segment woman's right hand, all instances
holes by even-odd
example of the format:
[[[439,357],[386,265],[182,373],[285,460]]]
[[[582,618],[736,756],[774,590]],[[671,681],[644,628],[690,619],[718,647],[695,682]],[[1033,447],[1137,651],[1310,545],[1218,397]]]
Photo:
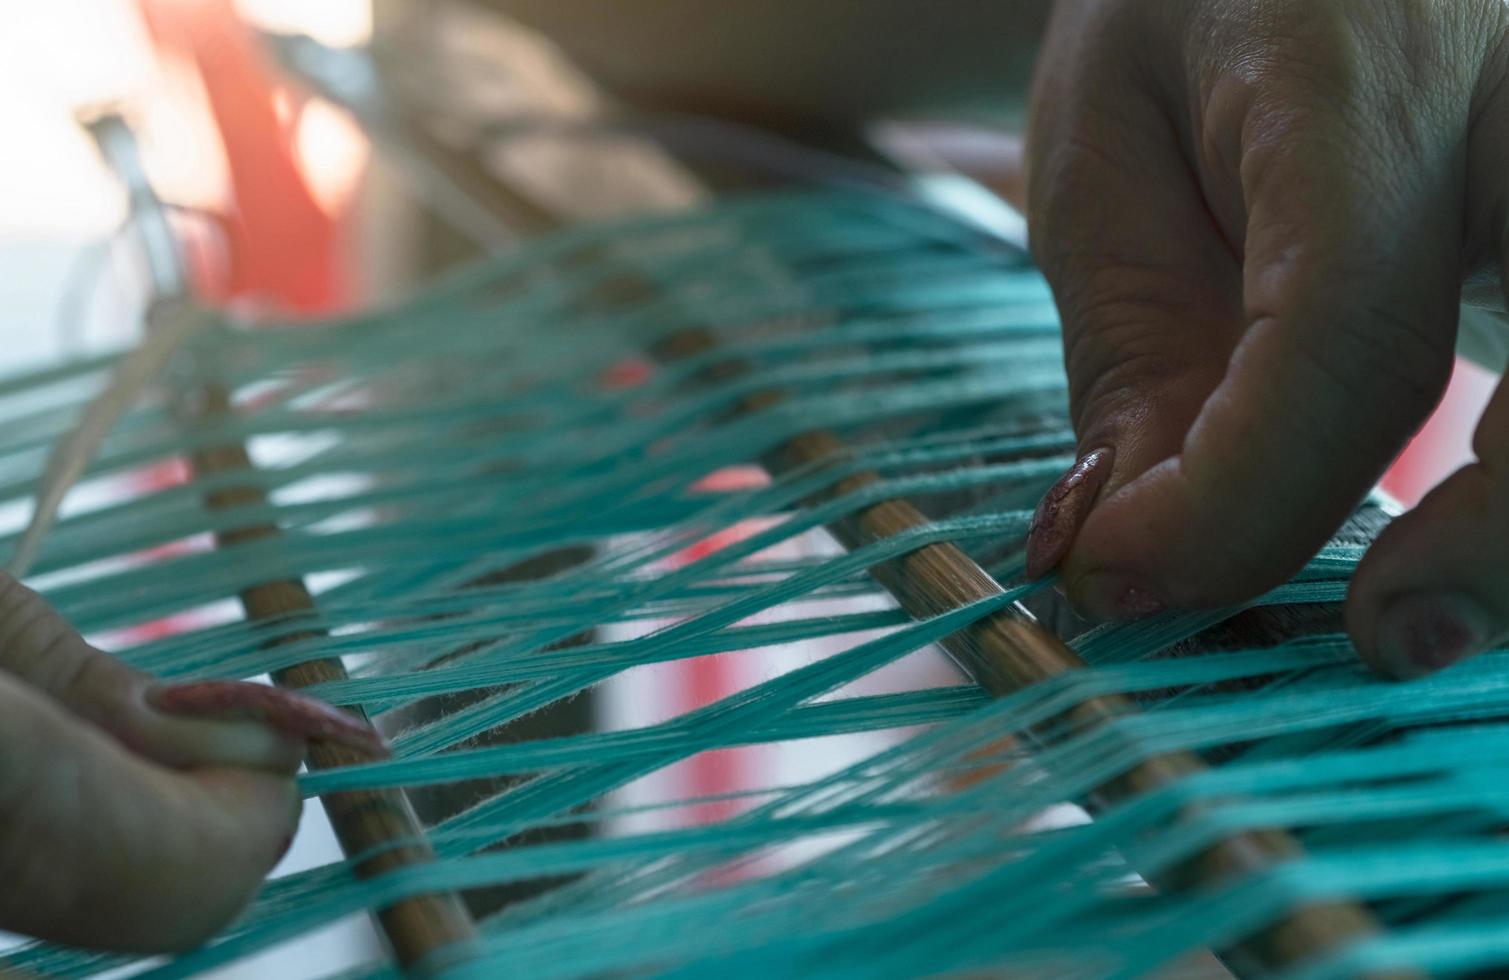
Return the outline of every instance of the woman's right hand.
[[[1501,0],[1058,0],[1039,68],[1028,149],[1032,244],[1062,312],[1073,417],[1085,462],[1050,494],[1034,530],[1029,565],[1034,574],[1060,564],[1071,601],[1097,618],[1135,618],[1161,608],[1215,606],[1247,601],[1292,576],[1338,528],[1433,409],[1450,375],[1464,285],[1501,291],[1509,250],[1509,7]],[[1476,457],[1385,530],[1360,564],[1346,604],[1349,630],[1361,655],[1389,675],[1414,677],[1485,650],[1509,633],[1509,384],[1502,384],[1476,431]]]

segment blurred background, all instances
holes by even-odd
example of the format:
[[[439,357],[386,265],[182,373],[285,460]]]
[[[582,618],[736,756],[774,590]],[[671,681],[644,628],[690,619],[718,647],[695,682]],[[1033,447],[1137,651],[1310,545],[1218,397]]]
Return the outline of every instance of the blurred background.
[[[137,224],[143,206],[162,209],[194,294],[253,319],[320,317],[396,301],[447,268],[508,249],[549,213],[562,222],[699,203],[713,188],[802,183],[905,185],[1007,236],[1023,235],[1021,220],[1006,202],[1020,197],[1020,108],[1038,17],[1032,4],[959,3],[947,18],[921,16],[920,0],[825,3],[798,38],[781,26],[791,0],[623,4],[605,0],[52,0],[8,6],[0,50],[0,376],[136,342],[154,286]],[[666,665],[620,682],[579,706],[598,725],[645,724],[715,699],[758,679],[737,658],[722,656]],[[681,785],[630,788],[643,797],[708,795],[738,788],[754,768],[765,781],[812,776],[875,748],[863,744],[711,753],[655,777]],[[1470,431],[1491,387],[1487,373],[1463,365],[1442,408],[1390,474],[1384,486],[1407,504],[1468,457]],[[377,939],[364,919],[354,919],[224,975],[320,976],[374,957]],[[298,841],[278,874],[339,857],[318,804],[309,805]],[[133,201],[127,173],[100,152],[110,133],[126,134],[155,202]],[[876,682],[901,688],[948,681],[950,667],[919,656]],[[732,472],[719,476],[731,487],[760,474]],[[792,665],[823,654],[809,649],[789,652]],[[136,480],[181,480],[182,473],[147,473]],[[830,548],[819,535],[795,547]]]

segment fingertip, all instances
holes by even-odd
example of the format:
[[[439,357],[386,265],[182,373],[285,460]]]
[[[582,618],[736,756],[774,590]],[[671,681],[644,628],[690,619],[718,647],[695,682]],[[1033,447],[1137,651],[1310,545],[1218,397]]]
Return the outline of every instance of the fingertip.
[[[1481,462],[1465,465],[1433,489],[1413,509],[1392,521],[1377,538],[1353,575],[1346,611],[1348,629],[1361,658],[1385,676],[1406,679],[1428,675],[1491,649],[1509,637],[1509,553],[1494,545],[1509,536],[1509,500],[1504,475]]]
[[[1146,472],[1101,501],[1087,517],[1062,565],[1065,592],[1078,613],[1096,621],[1131,621],[1151,616],[1177,603],[1163,572],[1169,549],[1177,545],[1178,534],[1160,525],[1159,516],[1174,489],[1169,485],[1177,480],[1177,460],[1170,460]]]
[[[1026,552],[1026,575],[1031,580],[1037,580],[1051,572],[1068,553],[1081,526],[1093,506],[1114,465],[1115,448],[1108,446],[1087,452],[1045,493],[1035,512],[1029,528]]]
[[[1499,632],[1492,615],[1483,603],[1469,593],[1449,591],[1416,591],[1395,596],[1384,603],[1375,623],[1358,648],[1365,661],[1385,676],[1405,680],[1427,676],[1447,668],[1487,650]]]
[[[287,736],[300,741],[322,741],[340,745],[374,758],[384,758],[391,752],[384,737],[361,716],[291,690],[241,681],[195,681],[179,684],[157,685],[146,692],[147,704],[168,715],[230,722],[250,721],[268,725]]]
[[[241,827],[237,837],[247,849],[246,857],[253,875],[260,877],[273,868],[288,850],[301,822],[304,801],[292,776],[269,773],[254,773],[235,768],[210,768],[196,771],[191,776]]]
[[[181,769],[204,767],[236,767],[265,771],[276,775],[291,776],[299,770],[308,751],[308,741],[253,721],[206,721],[160,715],[145,727],[150,733],[141,746],[130,746],[134,751],[170,768]]]
[[[1071,604],[1079,614],[1089,619],[1102,622],[1132,622],[1153,616],[1168,608],[1168,603],[1157,590],[1143,579],[1133,574],[1111,571],[1091,571],[1076,576],[1067,582],[1067,591]]]
[[[1308,531],[1278,521],[1263,494],[1239,490],[1190,472],[1182,454],[1158,464],[1102,500],[1087,519],[1062,567],[1069,599],[1080,612],[1105,622],[1141,619],[1165,609],[1210,609],[1244,602],[1284,583],[1301,569],[1324,537],[1311,542]]]
[[[122,745],[137,755],[172,769],[211,767],[235,767],[267,771],[286,776],[296,773],[308,751],[308,739],[257,720],[205,719],[162,712],[153,703],[151,681],[139,676],[135,683],[116,693],[116,704],[107,711],[97,712],[94,720],[112,734]]]

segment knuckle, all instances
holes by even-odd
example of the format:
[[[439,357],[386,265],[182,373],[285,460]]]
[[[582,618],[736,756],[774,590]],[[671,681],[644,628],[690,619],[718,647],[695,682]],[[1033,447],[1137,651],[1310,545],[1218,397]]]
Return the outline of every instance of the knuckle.
[[[1051,110],[1039,106],[1028,142],[1030,161],[1027,176],[1028,217],[1034,258],[1050,277],[1071,266],[1079,243],[1095,239],[1105,227],[1115,224],[1129,194],[1137,193],[1138,175],[1157,173],[1163,144],[1160,127],[1168,124],[1155,104],[1158,100],[1142,92],[1147,87],[1141,80],[1113,75],[1092,86],[1084,77],[1058,96]]]
[[[0,597],[0,664],[35,687],[58,695],[70,691],[93,661],[103,656],[85,643],[44,600],[28,589],[17,586]]]
[[[1050,278],[1062,276],[1065,269],[1072,268],[1082,242],[1089,237],[1086,226],[1101,219],[1104,209],[1097,206],[1117,185],[1126,169],[1127,151],[1118,145],[1114,129],[1080,121],[1071,133],[1053,141],[1052,145],[1040,149],[1028,174],[1028,194],[1030,245],[1037,263]]]
[[[71,658],[58,658],[62,660],[71,660],[73,667],[53,690],[55,695],[77,712],[98,722],[109,724],[118,720],[130,693],[118,670],[118,662],[107,654],[79,642],[81,649]],[[52,649],[57,650],[78,639],[69,635],[59,635],[52,639]]]
[[[1194,29],[1215,38],[1211,66],[1214,72],[1236,74],[1264,88],[1293,84],[1296,90],[1346,85],[1358,78],[1366,51],[1356,28],[1357,22],[1344,3],[1307,0],[1270,0],[1262,5],[1232,4],[1216,7],[1213,15],[1195,21]]]
[[[1083,384],[1070,386],[1071,419],[1076,432],[1084,439],[1097,433],[1108,438],[1109,432],[1100,432],[1101,428],[1110,429],[1133,420],[1126,417],[1143,414],[1145,404],[1157,389],[1148,379],[1166,371],[1166,365],[1155,354],[1144,357],[1130,358],[1096,374]]]
[[[1130,293],[1121,289],[1101,290],[1089,285],[1073,302],[1082,312],[1077,328],[1065,330],[1065,362],[1069,380],[1071,410],[1077,430],[1090,420],[1107,420],[1156,398],[1161,391],[1186,379],[1192,367],[1178,346],[1168,343],[1167,326],[1187,314],[1169,290],[1155,289]]]
[[[1216,30],[1218,54],[1201,70],[1202,129],[1214,143],[1200,148],[1208,154],[1232,142],[1234,129],[1249,148],[1268,150],[1257,159],[1279,158],[1315,140],[1342,145],[1316,148],[1341,165],[1355,158],[1377,173],[1400,170],[1399,159],[1427,159],[1451,148],[1443,136],[1453,124],[1465,123],[1471,95],[1482,74],[1488,35],[1456,11],[1466,5],[1434,0],[1334,0],[1325,4],[1306,0],[1283,0],[1264,5],[1261,20],[1251,9],[1227,14]]]
[[[1172,367],[1174,358],[1165,339],[1168,324],[1188,315],[1188,308],[1180,299],[1176,284],[1163,285],[1156,281],[1159,277],[1120,265],[1110,258],[1107,272],[1081,277],[1075,285],[1058,291],[1061,304],[1070,312],[1072,321],[1065,326],[1065,357],[1070,373],[1088,379],[1110,368],[1133,360],[1146,363],[1150,367]]]
[[[1110,307],[1097,310],[1098,319],[1094,328],[1077,330],[1066,337],[1065,360],[1072,390],[1079,389],[1085,394],[1112,385],[1135,384],[1141,386],[1157,384],[1175,377],[1179,372],[1178,359],[1160,344],[1147,316],[1148,310],[1140,306],[1133,310]]]
[[[1079,341],[1078,335],[1110,336],[1111,332],[1137,334],[1189,313],[1191,291],[1200,285],[1191,282],[1190,269],[1177,256],[1157,257],[1137,242],[1122,242],[1107,235],[1078,235],[1072,240],[1053,243],[1052,248],[1065,267],[1050,283],[1065,320],[1064,329],[1071,343]],[[1199,289],[1198,295],[1203,299],[1211,290]]]

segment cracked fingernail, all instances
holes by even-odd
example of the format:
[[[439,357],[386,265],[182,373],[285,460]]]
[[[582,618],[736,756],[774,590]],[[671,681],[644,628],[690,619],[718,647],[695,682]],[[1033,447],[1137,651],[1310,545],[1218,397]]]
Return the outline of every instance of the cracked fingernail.
[[[1085,453],[1046,493],[1036,509],[1029,528],[1026,555],[1026,572],[1029,579],[1037,579],[1051,571],[1067,554],[1082,524],[1089,513],[1103,484],[1109,475],[1114,456],[1113,448],[1102,448]]]

